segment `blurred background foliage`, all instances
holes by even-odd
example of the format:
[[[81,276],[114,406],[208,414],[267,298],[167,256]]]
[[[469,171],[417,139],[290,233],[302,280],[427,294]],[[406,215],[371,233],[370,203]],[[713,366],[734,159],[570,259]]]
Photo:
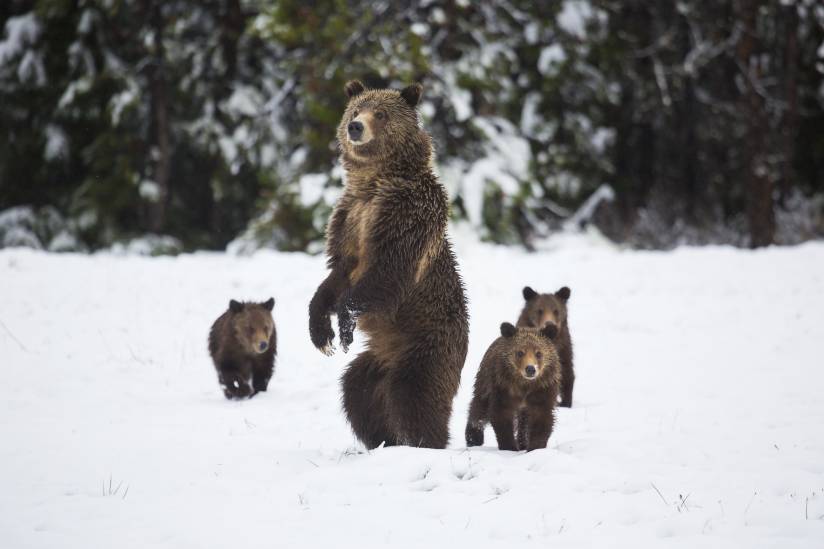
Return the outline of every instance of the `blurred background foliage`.
[[[668,248],[681,244],[726,243],[752,247],[817,238],[824,234],[824,5],[814,0],[682,2],[564,0],[559,2],[439,0],[415,2],[324,0],[313,2],[262,0],[6,0],[0,8],[0,246],[25,245],[59,251],[109,249],[157,254],[196,249],[228,249],[243,253],[263,247],[316,252],[322,249],[323,228],[343,182],[333,136],[346,101],[341,86],[354,77],[373,87],[399,87],[415,80],[425,84],[422,119],[436,142],[439,170],[453,201],[453,216],[485,240],[531,247],[556,230],[593,227],[615,241],[637,247]]]

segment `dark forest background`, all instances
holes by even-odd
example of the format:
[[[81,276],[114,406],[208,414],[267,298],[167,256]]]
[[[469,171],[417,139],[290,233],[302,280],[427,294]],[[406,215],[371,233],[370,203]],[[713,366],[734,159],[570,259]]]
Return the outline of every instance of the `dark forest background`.
[[[144,253],[167,253],[195,249],[255,250],[259,247],[319,251],[324,225],[341,185],[333,132],[345,103],[343,82],[355,77],[374,87],[424,83],[423,119],[436,141],[439,168],[453,200],[453,216],[466,222],[484,240],[528,246],[556,230],[595,227],[614,241],[642,248],[668,248],[681,244],[726,243],[748,247],[794,243],[824,235],[824,3],[812,0],[763,2],[736,0],[670,2],[574,0],[560,2],[435,0],[414,3],[341,0],[300,1],[188,0],[4,0],[0,12],[0,246],[25,245],[60,251],[124,247]]]

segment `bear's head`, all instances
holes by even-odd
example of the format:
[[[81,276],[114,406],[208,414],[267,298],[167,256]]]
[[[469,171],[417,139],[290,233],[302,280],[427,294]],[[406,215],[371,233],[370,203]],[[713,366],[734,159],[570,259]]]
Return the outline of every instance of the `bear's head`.
[[[567,320],[567,303],[572,292],[566,285],[554,293],[540,294],[528,286],[523,288],[523,296],[526,302],[520,318],[519,324],[531,327],[540,327],[550,322],[561,328],[565,327]]]
[[[388,89],[367,89],[360,81],[354,80],[346,83],[345,90],[349,101],[338,128],[337,137],[344,164],[347,169],[365,166],[382,166],[388,164],[420,163],[429,164],[432,153],[431,138],[421,127],[416,108],[422,95],[422,85],[415,83],[400,91]]]
[[[500,327],[504,353],[504,361],[516,379],[522,379],[528,381],[542,380],[556,383],[560,382],[560,361],[554,343],[558,334],[558,327],[552,323],[546,323],[541,329],[524,327],[517,328],[508,322],[503,322]]]
[[[275,303],[274,297],[262,303],[240,302],[232,299],[229,307],[234,335],[245,351],[250,354],[261,354],[267,351],[271,344],[271,339],[274,329],[274,322],[271,314]]]

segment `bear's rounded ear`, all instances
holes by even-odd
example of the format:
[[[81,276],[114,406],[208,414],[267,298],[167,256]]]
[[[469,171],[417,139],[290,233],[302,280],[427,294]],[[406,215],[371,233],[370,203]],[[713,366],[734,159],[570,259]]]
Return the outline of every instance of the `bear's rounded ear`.
[[[502,336],[508,338],[514,336],[516,332],[516,327],[510,323],[505,322],[500,325],[500,331]]]
[[[406,102],[409,106],[413,108],[417,106],[420,100],[422,94],[423,88],[420,83],[416,83],[406,87],[400,92],[401,96]]]
[[[344,87],[345,91],[347,95],[350,99],[362,93],[365,89],[364,85],[358,80],[351,80],[346,83]]]
[[[236,313],[237,313],[242,311],[244,307],[243,303],[237,301],[233,299],[230,302],[229,307],[231,312]]]
[[[273,310],[275,303],[274,297],[270,297],[267,301],[263,303],[263,306],[266,310],[271,311]]]
[[[541,335],[552,341],[554,341],[558,333],[558,329],[555,323],[547,322],[544,326],[540,331]]]
[[[569,287],[564,286],[557,291],[555,292],[555,296],[565,302],[568,300],[571,294],[571,291]]]
[[[529,301],[534,298],[538,295],[538,293],[534,291],[531,287],[527,286],[523,288],[522,292],[523,296],[526,301]]]

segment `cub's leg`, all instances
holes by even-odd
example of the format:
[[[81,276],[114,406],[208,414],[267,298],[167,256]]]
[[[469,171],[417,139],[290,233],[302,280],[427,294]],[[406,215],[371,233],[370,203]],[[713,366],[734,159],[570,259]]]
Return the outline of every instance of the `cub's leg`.
[[[529,436],[529,418],[526,409],[520,409],[517,414],[517,432],[516,434],[518,450],[526,450],[528,446]]]
[[[573,370],[570,366],[562,371],[561,393],[561,399],[560,406],[565,407],[572,407],[572,402],[573,390],[575,379],[575,375]]]
[[[224,391],[224,394],[227,399],[237,399],[250,397],[254,394],[254,390],[251,384],[251,373],[248,369],[229,362],[221,364],[219,371],[219,381]]]
[[[529,421],[529,435],[528,444],[525,449],[529,451],[537,449],[546,448],[550,436],[553,430],[554,424],[554,412],[548,402],[538,406],[533,406],[528,409]]]
[[[262,364],[256,364],[256,365],[253,371],[252,385],[255,392],[266,392],[273,373],[273,365],[270,363],[264,363]]]
[[[491,422],[496,435],[498,446],[500,450],[518,450],[514,434],[515,411],[512,405],[504,398],[498,397],[492,405],[491,414]]]
[[[473,398],[470,404],[467,423],[465,433],[466,443],[468,447],[475,446],[481,446],[484,442],[484,431],[485,427],[488,422],[488,398],[481,397],[476,394]]]

